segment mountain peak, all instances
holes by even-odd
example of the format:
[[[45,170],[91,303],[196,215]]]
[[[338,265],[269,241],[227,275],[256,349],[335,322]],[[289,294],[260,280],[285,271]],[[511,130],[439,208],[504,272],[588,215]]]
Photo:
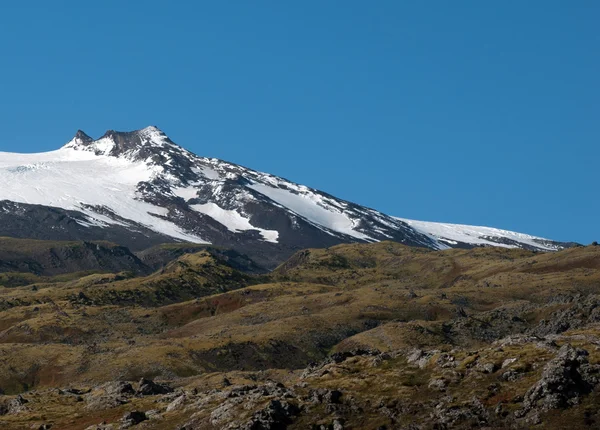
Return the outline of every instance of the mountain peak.
[[[89,142],[93,141],[93,138],[92,138],[83,131],[81,130],[77,130],[76,135],[75,133],[74,139],[76,139],[82,142]]]
[[[77,130],[76,134],[74,136],[65,146],[66,147],[71,147],[86,146],[93,142],[94,140],[82,130]]]
[[[162,139],[167,138],[166,134],[156,126],[149,126],[142,129],[131,131],[125,131],[107,130],[102,137],[98,140],[106,138],[110,138],[120,140],[129,140],[133,139],[137,137],[142,143],[151,139],[156,138]]]
[[[97,155],[120,156],[124,155],[133,158],[138,158],[136,155],[141,152],[147,153],[150,150],[155,153],[160,151],[167,146],[176,146],[161,129],[155,126],[149,126],[142,129],[131,131],[124,131],[107,130],[100,138],[95,140],[79,129],[75,136],[65,147],[80,150],[90,151],[96,153]]]
[[[165,135],[165,133],[157,127],[153,125],[151,125],[149,126],[137,131],[139,133],[143,133],[147,134],[152,133],[157,133],[163,135]]]

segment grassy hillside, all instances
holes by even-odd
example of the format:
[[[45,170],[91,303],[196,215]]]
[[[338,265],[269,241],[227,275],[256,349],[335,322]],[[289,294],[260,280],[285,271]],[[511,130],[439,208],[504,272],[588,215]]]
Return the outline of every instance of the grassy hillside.
[[[107,242],[72,242],[48,241],[0,237],[0,273],[9,274],[24,273],[42,276],[54,276],[62,274],[74,274],[87,271],[102,272],[131,271],[138,274],[149,273],[149,268],[126,248]]]
[[[0,424],[12,428],[30,428],[32,422],[50,421],[60,428],[82,428],[107,420],[113,423],[131,408],[158,408],[161,419],[147,419],[139,428],[174,428],[187,422],[191,428],[222,428],[235,422],[241,427],[262,413],[290,428],[305,428],[313,424],[351,428],[439,428],[495,426],[562,428],[557,423],[570,421],[575,428],[600,422],[592,405],[598,400],[596,379],[600,383],[600,246],[578,247],[555,253],[544,253],[496,248],[432,251],[386,242],[374,244],[358,244],[300,251],[270,274],[257,274],[254,265],[240,257],[203,248],[192,254],[183,253],[153,273],[142,276],[120,271],[46,278],[22,273],[0,289],[0,388],[8,401],[20,393],[31,401],[26,412],[0,414]],[[166,410],[175,397],[127,398],[125,403],[101,409],[93,407],[98,386],[115,380],[135,381],[142,377],[163,379],[181,390],[181,408]],[[289,388],[291,398],[265,387],[263,393],[234,404],[228,417],[215,418],[222,401],[237,384],[265,386],[278,382]],[[535,385],[553,371],[553,367],[568,367],[564,393],[551,384],[535,392]],[[45,390],[75,386],[93,390],[76,403]],[[341,390],[344,401],[313,403],[311,391]],[[270,401],[291,402],[300,412],[272,412]],[[156,249],[146,254],[147,261],[157,261],[164,257],[149,257],[181,250]],[[561,353],[574,356],[560,362]]]

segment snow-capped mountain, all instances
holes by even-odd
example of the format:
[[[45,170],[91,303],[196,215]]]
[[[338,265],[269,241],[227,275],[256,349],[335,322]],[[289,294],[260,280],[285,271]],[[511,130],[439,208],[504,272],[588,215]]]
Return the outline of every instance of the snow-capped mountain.
[[[527,235],[489,228],[423,222],[396,218],[275,176],[216,159],[197,156],[177,145],[155,126],[132,132],[109,131],[96,141],[80,130],[71,141],[56,151],[34,154],[0,153],[0,235],[52,239],[111,240],[139,250],[158,243],[184,241],[231,247],[248,254],[270,268],[299,248],[331,246],[343,242],[392,240],[411,245],[439,249],[488,245],[545,250],[556,250],[569,245]]]

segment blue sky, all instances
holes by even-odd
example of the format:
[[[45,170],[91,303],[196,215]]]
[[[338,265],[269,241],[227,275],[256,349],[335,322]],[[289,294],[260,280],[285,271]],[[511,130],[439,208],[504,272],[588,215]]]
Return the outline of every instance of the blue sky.
[[[226,2],[108,1],[99,2],[43,1],[6,2],[0,9],[0,151],[31,152],[55,149],[70,139],[78,128],[97,138],[107,129],[130,130],[156,124],[176,142],[198,154],[224,159],[281,176],[404,218],[486,225],[585,243],[600,239],[599,173],[600,77],[600,2],[590,0],[562,1],[447,2],[357,1],[230,1]]]

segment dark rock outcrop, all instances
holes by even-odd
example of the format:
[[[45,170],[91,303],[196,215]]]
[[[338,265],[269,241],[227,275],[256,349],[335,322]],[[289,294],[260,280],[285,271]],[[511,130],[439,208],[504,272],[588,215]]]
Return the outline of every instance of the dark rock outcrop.
[[[139,387],[135,394],[143,396],[164,394],[170,393],[174,391],[171,387],[165,384],[160,384],[148,379],[142,378],[139,383]]]
[[[555,358],[548,362],[544,368],[541,379],[527,391],[524,397],[523,408],[516,415],[521,418],[527,414],[543,412],[553,409],[565,408],[576,404],[580,401],[580,397],[589,393],[600,382],[600,366],[590,365],[587,358],[588,352],[581,349],[576,349],[566,343],[559,350]]]

